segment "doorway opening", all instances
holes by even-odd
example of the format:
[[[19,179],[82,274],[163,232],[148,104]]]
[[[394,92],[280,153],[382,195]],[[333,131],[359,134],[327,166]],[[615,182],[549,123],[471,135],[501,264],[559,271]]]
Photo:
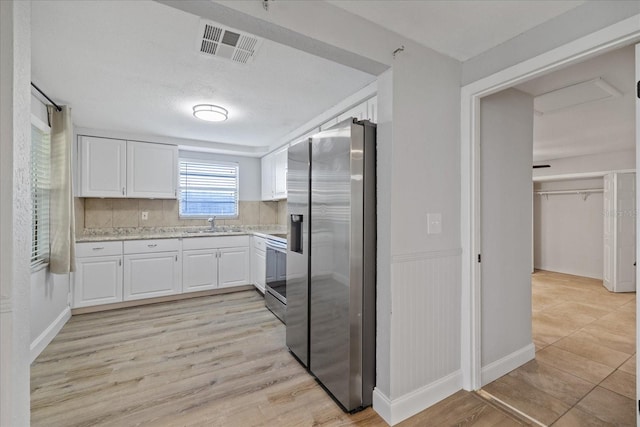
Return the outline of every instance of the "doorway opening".
[[[635,420],[636,363],[635,240],[635,124],[634,45],[629,45],[528,81],[481,99],[480,134],[482,147],[480,152],[482,324],[482,389],[494,399],[546,426],[559,420],[579,422],[594,421],[629,424]],[[504,375],[494,374],[507,365],[508,344],[514,346],[512,371]],[[513,319],[505,326],[504,319]]]

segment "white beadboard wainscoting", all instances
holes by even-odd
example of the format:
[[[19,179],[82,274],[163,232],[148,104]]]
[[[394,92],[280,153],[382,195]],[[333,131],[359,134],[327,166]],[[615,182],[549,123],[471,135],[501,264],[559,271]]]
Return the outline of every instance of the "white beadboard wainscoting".
[[[374,408],[389,424],[393,425],[415,414],[461,389],[460,353],[461,349],[460,337],[461,261],[461,248],[448,250],[398,255],[392,256],[391,271],[392,290],[391,295],[391,396],[385,396],[378,388],[374,392]]]

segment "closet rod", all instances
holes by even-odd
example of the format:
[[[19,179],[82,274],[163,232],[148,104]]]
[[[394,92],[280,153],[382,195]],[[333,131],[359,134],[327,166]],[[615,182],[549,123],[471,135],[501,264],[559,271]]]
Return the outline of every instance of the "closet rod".
[[[600,193],[604,191],[604,189],[584,189],[580,190],[559,190],[539,191],[535,191],[535,194],[539,195],[560,194],[577,194],[596,193]]]
[[[48,96],[32,82],[31,81],[31,86],[32,86],[52,104],[57,110],[58,111],[62,111],[62,108],[58,105]]]

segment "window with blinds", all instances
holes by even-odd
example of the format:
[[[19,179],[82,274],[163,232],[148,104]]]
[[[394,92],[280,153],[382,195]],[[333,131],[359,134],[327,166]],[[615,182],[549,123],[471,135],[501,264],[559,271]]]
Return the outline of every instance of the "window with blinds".
[[[226,163],[214,160],[185,158],[181,156],[179,163],[179,174],[180,196],[179,212],[180,217],[187,218],[228,217],[238,217],[238,212],[239,168],[237,163]]]
[[[32,234],[31,269],[35,270],[48,263],[49,259],[49,229],[50,219],[49,206],[50,184],[50,131],[48,127],[37,120],[32,120],[31,133],[31,177],[32,221]]]

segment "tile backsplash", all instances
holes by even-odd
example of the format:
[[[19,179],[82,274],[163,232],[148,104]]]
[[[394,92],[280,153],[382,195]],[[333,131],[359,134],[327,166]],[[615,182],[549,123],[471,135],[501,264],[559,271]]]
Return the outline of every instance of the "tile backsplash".
[[[205,226],[209,224],[206,219],[180,219],[178,212],[178,200],[141,199],[75,198],[76,228],[79,232],[84,229],[124,228],[133,227]],[[216,220],[217,225],[286,225],[286,200],[276,202],[248,201],[239,201],[239,217],[236,219]],[[148,212],[148,220],[142,220],[142,212]]]

